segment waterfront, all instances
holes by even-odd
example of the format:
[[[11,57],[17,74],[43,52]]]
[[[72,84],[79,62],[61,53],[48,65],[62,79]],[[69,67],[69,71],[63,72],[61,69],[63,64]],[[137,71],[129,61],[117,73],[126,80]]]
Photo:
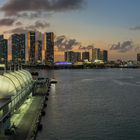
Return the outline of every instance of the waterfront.
[[[37,140],[101,140],[140,140],[140,97],[139,93],[140,89],[140,69],[90,69],[84,70],[80,70],[65,70],[45,71],[41,71],[41,76],[48,74],[50,75],[52,74],[58,81],[58,85],[52,85],[48,103],[48,107],[46,109],[46,117],[42,118],[43,128],[42,132],[39,132],[38,135]]]
[[[45,78],[37,80],[33,80],[32,76],[28,71],[21,69],[23,70],[5,72],[4,74],[0,75],[0,87],[1,85],[0,92],[1,93],[0,98],[0,140],[16,140],[35,139],[38,130],[41,129],[40,119],[43,114],[46,103],[47,97],[49,94],[48,88],[49,90],[50,83],[48,78],[45,79]]]

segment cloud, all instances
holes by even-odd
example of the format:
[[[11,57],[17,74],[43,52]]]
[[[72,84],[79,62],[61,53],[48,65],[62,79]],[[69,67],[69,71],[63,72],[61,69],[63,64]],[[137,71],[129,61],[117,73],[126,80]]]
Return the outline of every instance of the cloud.
[[[17,27],[13,29],[3,32],[6,33],[23,33],[33,30],[34,31],[38,31],[39,29],[43,29],[48,27],[51,25],[45,21],[37,21],[32,25],[31,25],[23,27]],[[18,26],[24,25],[19,21],[15,24]]]
[[[35,24],[36,29],[37,28],[41,28],[42,29],[50,26],[50,24],[45,21],[36,21]]]
[[[76,39],[69,39],[65,36],[64,35],[56,37],[55,41],[55,45],[58,49],[58,51],[63,51],[61,52],[66,51],[74,49],[72,48],[78,45],[80,45],[80,41],[79,43]]]
[[[19,18],[26,19],[24,18],[31,20],[29,19],[34,19],[44,17],[46,18],[47,16],[47,18],[52,16],[52,13],[48,12],[49,13],[39,11],[37,12],[25,12],[19,13],[15,16],[18,18]]]
[[[82,8],[85,2],[85,0],[6,0],[6,2],[1,6],[0,7],[0,11],[3,12],[4,16],[6,16],[2,18],[4,19],[0,19],[0,26],[9,26],[14,25],[17,27],[8,31],[5,31],[5,33],[9,33],[22,32],[26,30],[34,30],[34,31],[43,29],[49,27],[50,25],[46,19],[47,16],[47,18],[49,17],[56,12],[63,12],[73,10],[77,10]],[[31,25],[28,25],[26,24],[27,22],[24,23],[20,22],[25,20],[30,20]],[[45,21],[38,21],[40,20],[39,19],[43,19]],[[39,20],[34,23],[33,23],[36,19]],[[72,40],[71,41],[72,43]]]
[[[22,26],[23,25],[22,22],[19,21],[14,24],[17,26]]]
[[[58,49],[58,51],[62,52],[71,50],[75,47],[79,47],[79,50],[89,50],[95,47],[94,46],[93,44],[86,46],[82,46],[82,43],[78,41],[75,39],[70,39],[68,38],[64,35],[56,37],[55,41],[55,45]]]
[[[17,14],[17,18],[23,18],[26,19],[24,18],[30,19],[39,18],[41,16],[41,12],[30,12],[26,13],[28,12],[25,12]]]
[[[79,48],[81,50],[89,50],[94,48],[94,47],[93,43],[92,45],[84,46],[81,45]]]
[[[27,31],[28,30],[23,27],[18,27],[4,32],[5,34],[10,33],[10,34],[13,33],[26,33]]]
[[[14,17],[13,19],[11,18],[2,18],[4,19],[0,19],[0,26],[9,26],[13,25],[13,24],[15,21]]]
[[[136,52],[140,51],[140,46],[137,46],[135,49]]]
[[[46,28],[50,26],[50,24],[45,21],[36,21],[35,24],[31,25],[25,27],[25,29],[30,30],[37,30]]]
[[[125,41],[122,43],[118,42],[117,44],[112,44],[112,45],[110,49],[110,50],[114,50],[122,53],[132,50],[134,47],[135,49],[135,46],[132,41]]]
[[[139,52],[140,50],[140,45],[138,44],[136,44],[134,50],[136,51],[134,52]]]
[[[139,30],[140,30],[140,26],[134,26],[136,27],[131,27],[130,30],[136,30],[134,31]]]
[[[30,11],[31,12],[60,12],[72,10],[76,10],[82,8],[83,5],[85,0],[8,0],[0,9],[2,11],[6,14],[5,15],[9,16],[13,15],[17,15],[18,13]]]

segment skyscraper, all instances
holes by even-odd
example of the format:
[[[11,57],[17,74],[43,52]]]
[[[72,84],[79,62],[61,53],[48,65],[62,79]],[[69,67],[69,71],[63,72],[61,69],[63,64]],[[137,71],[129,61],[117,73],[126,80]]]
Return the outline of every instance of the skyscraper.
[[[105,63],[108,62],[108,51],[106,50],[102,50],[104,51],[100,51],[100,59],[104,61]]]
[[[25,34],[13,34],[11,38],[12,42],[12,61],[15,63],[25,63],[26,59],[26,51],[25,38]]]
[[[81,52],[74,52],[74,56],[75,62],[81,61]]]
[[[140,61],[140,53],[138,53],[137,56],[137,61]]]
[[[0,40],[3,40],[4,39],[4,35],[0,35]]]
[[[100,49],[98,48],[93,48],[92,51],[92,61],[99,60],[100,60]]]
[[[3,35],[0,35],[0,63],[5,64],[7,63],[8,59],[8,40],[6,39],[4,39]]]
[[[65,61],[70,62],[74,62],[74,52],[72,51],[68,51],[66,52],[65,53]]]
[[[36,62],[42,62],[42,42],[43,41],[39,40],[37,41],[36,42],[36,52],[35,50],[36,58]]]
[[[88,60],[89,62],[90,58],[90,53],[88,52],[82,52],[82,60],[85,61],[83,60]]]
[[[45,62],[51,64],[55,63],[54,62],[54,33],[52,32],[48,32],[50,33],[45,33],[44,36],[44,42],[45,56]]]
[[[20,34],[20,40],[21,38],[20,42],[20,46],[19,44],[21,51],[21,62],[24,63],[25,63],[26,59],[26,51],[27,53],[26,48],[26,38],[25,34]]]
[[[36,40],[36,33],[34,32],[28,32],[28,45],[29,57],[28,55],[29,59],[29,62],[33,64],[34,62],[35,64],[35,54]]]

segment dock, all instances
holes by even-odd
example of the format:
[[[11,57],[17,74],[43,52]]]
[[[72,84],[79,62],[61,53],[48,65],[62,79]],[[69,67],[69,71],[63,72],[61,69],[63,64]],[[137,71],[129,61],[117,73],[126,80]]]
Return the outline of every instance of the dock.
[[[44,101],[43,97],[36,96],[38,97],[32,97],[32,102],[29,106],[29,107],[26,112],[23,116],[21,120],[17,126],[15,134],[13,136],[9,137],[9,140],[27,140],[34,139],[36,136],[38,124],[38,122],[41,116],[41,112],[43,108]]]
[[[32,91],[32,95],[29,96],[25,101],[13,114],[10,119],[11,123],[11,127],[10,129],[12,133],[6,134],[0,134],[0,140],[35,140],[36,137],[39,130],[40,131],[42,128],[41,119],[45,114],[45,107],[47,107],[47,102],[49,94],[49,91],[51,84],[48,78],[41,78],[41,79],[35,81],[33,88],[34,87]]]

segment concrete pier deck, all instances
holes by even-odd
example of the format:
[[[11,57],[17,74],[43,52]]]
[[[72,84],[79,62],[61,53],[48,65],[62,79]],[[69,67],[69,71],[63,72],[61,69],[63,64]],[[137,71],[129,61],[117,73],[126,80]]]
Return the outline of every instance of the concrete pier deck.
[[[31,139],[32,132],[34,131],[33,128],[34,130],[34,125],[35,125],[38,118],[38,114],[39,115],[42,108],[43,100],[44,97],[38,96],[30,97],[32,98],[31,100],[31,104],[30,102],[27,106],[28,109],[26,110],[27,109],[23,110],[20,110],[19,113],[19,118],[17,119],[17,123],[15,119],[15,122],[12,122],[16,125],[16,129],[15,134],[9,137],[8,136],[8,140],[27,140]],[[13,116],[12,120],[13,119],[14,121],[14,117],[16,118],[16,116],[15,115],[18,115],[16,114]],[[22,112],[23,111],[24,114],[23,117],[21,112]],[[25,114],[24,110],[25,111],[27,112]],[[18,119],[21,121],[18,122]],[[20,108],[22,109],[22,107]]]
[[[49,95],[48,92],[49,92],[50,82],[45,79],[44,81],[42,80],[41,82],[41,80],[34,86],[34,90],[32,91],[32,95],[28,96],[28,97],[22,105],[16,111],[12,113],[12,115],[10,119],[11,125],[10,129],[10,133],[8,132],[9,135],[0,134],[0,140],[33,140],[36,138],[37,132],[42,127],[40,124],[42,114],[43,115],[45,115],[44,108],[45,106],[46,108],[46,101],[48,100],[47,96]]]
[[[43,109],[44,99],[46,97],[42,96],[32,96],[34,97],[30,97],[19,109],[12,117],[11,119],[11,123],[15,125],[15,134],[9,136],[1,135],[0,136],[0,140],[30,140],[34,139],[35,135],[35,130],[37,126],[37,123],[39,119],[39,115],[41,114],[42,107]]]

